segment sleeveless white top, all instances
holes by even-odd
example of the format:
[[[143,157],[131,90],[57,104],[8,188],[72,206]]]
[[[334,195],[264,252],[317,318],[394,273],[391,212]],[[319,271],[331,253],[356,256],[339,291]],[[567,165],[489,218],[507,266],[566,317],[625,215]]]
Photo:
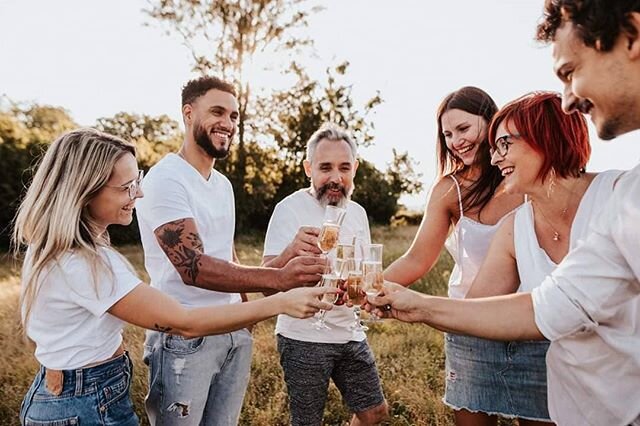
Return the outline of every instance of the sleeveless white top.
[[[514,222],[514,240],[516,260],[518,267],[518,272],[521,284],[517,292],[530,292],[541,284],[553,271],[557,266],[540,246],[535,232],[533,208],[529,200],[515,213]],[[570,230],[569,251],[573,249],[579,241],[587,236],[590,222],[600,213],[612,194],[615,181],[624,172],[617,170],[610,170],[598,174],[589,185],[580,202]]]
[[[509,216],[512,212],[505,215],[494,225],[483,224],[464,216],[460,186],[456,178],[450,175],[456,186],[459,204],[460,217],[452,232],[445,242],[445,246],[455,262],[449,281],[448,294],[450,298],[463,299],[469,290],[487,254],[492,238],[504,219]]]

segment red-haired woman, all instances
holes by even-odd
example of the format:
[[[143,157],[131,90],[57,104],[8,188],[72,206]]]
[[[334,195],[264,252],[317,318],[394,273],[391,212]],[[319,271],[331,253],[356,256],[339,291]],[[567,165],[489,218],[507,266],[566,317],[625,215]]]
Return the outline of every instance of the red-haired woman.
[[[589,224],[602,211],[621,172],[585,173],[585,167],[591,152],[585,118],[578,113],[567,115],[562,112],[560,94],[539,92],[526,95],[506,105],[493,118],[488,133],[493,152],[492,163],[498,167],[504,177],[503,184],[506,192],[513,194],[526,194],[528,201],[512,215],[508,216],[497,231],[484,262],[476,276],[467,298],[493,296],[519,292],[530,292],[542,283],[571,249],[587,236]],[[484,372],[486,381],[493,387],[489,394],[503,394],[510,403],[522,410],[518,415],[521,425],[550,421],[547,411],[547,402],[559,397],[557,390],[547,393],[546,379],[547,375],[545,358],[548,345],[546,341],[505,342],[505,353],[492,359],[489,352],[469,353],[466,359],[468,371]],[[400,286],[388,285],[386,289],[387,296],[372,301],[377,304],[390,303],[392,315],[406,321],[422,321],[439,325],[435,311],[445,310],[453,326],[441,327],[448,330],[465,329],[457,325],[471,321],[482,321],[484,318],[463,318],[463,312],[443,299],[426,301],[423,297],[406,291]],[[427,308],[431,313],[417,313]],[[488,395],[478,395],[483,401]]]
[[[464,298],[486,254],[493,235],[506,216],[522,203],[523,196],[507,194],[503,191],[501,171],[490,164],[490,148],[487,138],[487,128],[498,108],[490,96],[480,89],[473,87],[463,87],[444,98],[437,112],[439,177],[431,191],[420,227],[411,246],[405,254],[393,262],[385,271],[385,279],[408,286],[428,272],[435,263],[444,245],[456,262],[449,281],[448,295],[452,298]],[[446,385],[444,402],[454,410],[457,426],[497,423],[496,412],[501,412],[492,401],[477,401],[477,395],[486,395],[486,389],[463,379],[473,374],[464,367],[467,352],[488,351],[493,352],[502,351],[504,343],[464,336],[446,334],[445,339],[446,369]]]

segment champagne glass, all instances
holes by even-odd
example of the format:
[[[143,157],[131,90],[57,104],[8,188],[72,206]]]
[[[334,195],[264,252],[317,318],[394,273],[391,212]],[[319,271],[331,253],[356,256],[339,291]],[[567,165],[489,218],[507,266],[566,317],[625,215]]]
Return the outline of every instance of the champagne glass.
[[[369,244],[364,246],[363,261],[362,260],[363,280],[366,296],[371,297],[378,295],[383,288],[384,279],[383,276],[382,260],[383,246],[382,244]],[[371,315],[369,321],[372,322],[376,322],[380,320],[376,315]]]
[[[329,205],[325,209],[324,217],[321,230],[318,239],[318,246],[322,253],[326,255],[330,251],[337,246],[338,242],[340,227],[346,213],[345,209],[338,207]]]
[[[323,287],[337,287],[339,282],[339,277],[335,274],[323,274],[318,286]],[[320,310],[317,315],[316,320],[312,324],[313,327],[318,330],[328,330],[332,329],[325,323],[326,310]],[[322,302],[333,303],[337,300],[338,294],[325,294],[322,298]]]
[[[365,331],[369,328],[363,325],[360,318],[361,312],[360,306],[365,302],[366,296],[363,287],[363,280],[362,271],[358,270],[352,270],[348,272],[347,281],[347,293],[349,300],[353,305],[354,320],[354,324],[348,328],[352,331]]]
[[[355,257],[355,245],[353,244],[343,243],[339,243],[337,246],[336,251],[337,259],[354,259]]]

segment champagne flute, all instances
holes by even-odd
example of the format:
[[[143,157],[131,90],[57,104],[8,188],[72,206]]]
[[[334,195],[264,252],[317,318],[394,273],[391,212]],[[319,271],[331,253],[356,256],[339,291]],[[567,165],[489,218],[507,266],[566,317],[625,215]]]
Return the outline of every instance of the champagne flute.
[[[338,245],[338,241],[340,227],[346,213],[345,209],[338,207],[329,205],[325,209],[323,221],[317,244],[322,253],[326,254]]]
[[[350,259],[354,259],[355,257],[355,245],[353,244],[343,243],[339,243],[337,246],[336,250],[337,258],[345,260]]]
[[[337,287],[339,282],[339,277],[334,274],[323,274],[318,286],[323,287]],[[320,310],[317,315],[316,320],[312,324],[313,327],[318,330],[328,330],[332,329],[325,323],[326,310]],[[337,300],[338,294],[324,294],[321,300],[325,302],[333,304]]]
[[[383,244],[369,244],[364,246],[363,260],[362,263],[364,287],[367,297],[373,297],[377,295],[382,291],[384,282],[382,262]],[[380,320],[379,318],[372,314],[369,319],[370,322],[376,322]]]
[[[353,305],[354,323],[348,329],[352,331],[365,331],[369,329],[362,324],[360,317],[361,311],[360,305],[364,303],[366,299],[366,295],[363,288],[363,284],[362,271],[357,270],[353,270],[348,272],[347,283],[347,293],[349,300]]]

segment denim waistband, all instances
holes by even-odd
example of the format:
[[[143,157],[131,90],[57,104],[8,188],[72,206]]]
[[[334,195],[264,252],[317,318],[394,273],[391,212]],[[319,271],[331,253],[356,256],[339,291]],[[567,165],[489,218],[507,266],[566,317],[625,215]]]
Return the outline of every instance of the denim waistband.
[[[84,391],[91,391],[95,389],[96,384],[103,381],[108,378],[123,373],[131,371],[132,363],[129,355],[126,351],[121,355],[95,366],[82,368],[71,370],[62,370],[63,376],[63,390],[66,391],[71,389],[75,389],[75,394],[78,395],[84,393]],[[44,377],[47,369],[41,365],[40,370],[40,374]]]

